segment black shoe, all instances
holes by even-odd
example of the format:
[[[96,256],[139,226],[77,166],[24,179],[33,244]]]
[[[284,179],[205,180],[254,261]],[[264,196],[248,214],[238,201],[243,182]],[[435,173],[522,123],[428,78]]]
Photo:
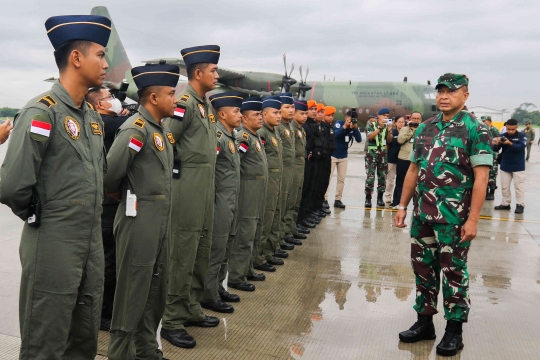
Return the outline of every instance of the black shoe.
[[[212,316],[205,315],[203,319],[198,321],[188,321],[184,323],[184,327],[188,327],[192,326],[208,328],[209,327],[214,327],[218,326],[220,321],[219,318]]]
[[[250,292],[255,291],[255,287],[253,284],[246,282],[242,282],[240,283],[227,283],[228,287],[238,289],[236,290],[246,291]]]
[[[224,313],[233,313],[234,311],[234,307],[220,300],[216,302],[208,301],[201,301],[200,303],[201,307],[217,312]]]
[[[331,211],[329,209],[321,208],[320,211],[325,214],[327,215],[331,214]]]
[[[314,224],[319,224],[321,222],[321,218],[314,215],[311,216],[306,220]]]
[[[418,314],[418,319],[416,323],[408,330],[399,333],[399,337],[400,341],[408,343],[413,343],[422,340],[434,340],[436,337],[433,321],[433,317],[431,316],[422,315]]]
[[[516,206],[515,213],[518,214],[522,214],[524,211],[524,206],[517,204]]]
[[[315,224],[307,220],[303,220],[301,223],[301,225],[307,228],[315,228],[316,226]]]
[[[391,208],[395,207],[400,204],[392,202],[389,206]]]
[[[328,202],[326,199],[323,203],[322,207],[325,209],[329,209],[329,207],[330,207]]]
[[[254,281],[265,281],[266,278],[264,273],[257,273],[253,275],[248,275],[246,276],[247,280]]]
[[[287,252],[280,249],[277,249],[274,254],[275,257],[284,259],[289,257],[289,254]]]
[[[443,338],[436,348],[436,353],[443,356],[452,356],[456,355],[458,351],[464,348],[464,345],[462,341],[462,323],[460,322],[449,320],[447,324]]]
[[[110,331],[111,323],[111,319],[103,318],[101,318],[100,325],[100,330],[103,330],[108,332]]]
[[[345,204],[342,203],[341,200],[336,200],[334,203],[334,207],[340,208],[344,208],[346,207]]]
[[[276,268],[268,263],[264,263],[264,264],[258,266],[254,266],[255,269],[263,271],[271,272],[275,272],[276,270]]]
[[[326,212],[324,212],[320,210],[315,210],[317,211],[313,212],[313,215],[322,219],[323,218],[327,216]]]
[[[274,257],[272,257],[269,261],[268,259],[268,264],[273,265],[284,265],[284,261],[278,258]]]
[[[307,236],[305,234],[298,232],[297,234],[293,234],[293,237],[297,239],[301,239],[303,240],[307,239]]]
[[[177,347],[184,348],[191,348],[195,347],[196,343],[195,339],[187,333],[186,329],[171,330],[167,330],[163,328],[161,330],[161,337],[169,341],[173,345]]]
[[[510,210],[511,208],[511,206],[509,205],[499,205],[494,207],[495,210]]]
[[[287,243],[295,245],[300,246],[302,245],[302,241],[298,240],[293,237],[289,238],[285,238],[284,240],[286,244]]]
[[[494,190],[492,190],[488,189],[487,191],[485,200],[494,200]]]
[[[367,196],[369,195],[366,195],[365,203],[365,207],[370,207],[371,209],[372,205],[372,201],[371,196],[370,194],[368,198]]]
[[[300,224],[297,224],[297,230],[299,233],[306,234],[310,234],[310,230],[306,227]]]
[[[238,295],[229,293],[228,291],[220,291],[219,293],[220,297],[223,302],[238,302],[240,301],[240,297]]]
[[[377,206],[380,207],[385,207],[386,205],[386,204],[383,199],[384,193],[385,192],[379,192],[377,198]]]
[[[292,250],[294,249],[294,245],[286,242],[282,245],[280,245],[280,249],[283,250]]]

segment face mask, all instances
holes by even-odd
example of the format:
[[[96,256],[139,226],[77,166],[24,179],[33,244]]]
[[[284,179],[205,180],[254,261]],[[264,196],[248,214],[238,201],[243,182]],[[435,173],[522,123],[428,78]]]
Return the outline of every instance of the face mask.
[[[121,100],[114,98],[116,99],[108,100],[107,102],[112,105],[110,106],[112,107],[107,110],[109,110],[114,112],[119,115],[122,110],[122,105],[120,101]]]

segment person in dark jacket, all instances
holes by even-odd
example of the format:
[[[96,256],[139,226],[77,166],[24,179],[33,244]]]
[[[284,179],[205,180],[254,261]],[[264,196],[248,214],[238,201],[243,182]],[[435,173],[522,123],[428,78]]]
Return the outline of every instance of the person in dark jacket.
[[[525,151],[527,143],[527,138],[525,134],[517,130],[518,126],[517,120],[513,119],[509,119],[506,124],[506,132],[501,133],[500,137],[494,140],[494,151],[501,149],[501,160],[500,164],[501,176],[502,200],[501,205],[496,206],[494,210],[510,210],[511,196],[510,184],[513,179],[516,196],[516,206],[515,213],[519,214],[523,213],[525,204]]]
[[[362,140],[361,134],[358,128],[358,122],[352,123],[352,115],[355,115],[350,110],[346,112],[345,121],[341,120],[336,121],[334,125],[334,132],[336,145],[336,149],[332,152],[330,179],[331,179],[337,166],[337,180],[334,207],[345,208],[345,206],[341,200],[342,196],[347,169],[348,159],[348,149],[352,144],[355,139],[359,144]],[[325,195],[325,204],[327,204],[328,198],[328,189]]]
[[[392,129],[392,141],[388,143],[387,159],[388,163],[388,171],[386,179],[386,189],[384,195],[385,203],[391,203],[392,199],[393,191],[396,178],[396,174],[398,158],[398,154],[401,146],[397,140],[399,133],[404,126],[405,125],[405,121],[404,117],[395,118],[394,125]],[[397,204],[392,203],[390,206],[396,206]]]

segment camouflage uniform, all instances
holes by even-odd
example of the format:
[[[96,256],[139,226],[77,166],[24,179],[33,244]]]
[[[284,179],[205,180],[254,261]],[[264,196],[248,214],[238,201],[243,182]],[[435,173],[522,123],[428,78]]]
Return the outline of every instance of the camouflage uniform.
[[[497,174],[498,176],[498,166],[497,157],[498,153],[494,151],[493,156],[493,165],[490,170],[489,175],[488,189],[494,192],[497,187],[496,184]],[[500,136],[498,129],[493,126],[489,127],[489,131],[491,138],[492,139]]]
[[[377,193],[381,193],[385,191],[386,187],[386,176],[388,169],[386,143],[386,138],[388,129],[386,127],[372,140],[367,142],[368,143],[368,149],[365,156],[365,165],[367,176],[365,186],[365,193],[367,196],[371,196],[373,192],[375,181],[375,175],[377,175],[378,180]],[[366,128],[366,132],[368,135],[376,130],[376,126],[377,122],[369,122]]]
[[[468,218],[472,199],[473,175],[473,166],[491,166],[493,162],[489,133],[486,126],[473,118],[465,111],[461,111],[450,121],[444,122],[441,115],[426,121],[419,126],[411,155],[411,161],[417,164],[419,168],[414,204],[413,219],[411,229],[411,260],[416,279],[417,296],[414,308],[421,315],[432,315],[437,313],[437,299],[440,283],[440,269],[443,273],[443,290],[445,319],[466,322],[470,305],[468,288],[469,284],[469,276],[467,270],[467,256],[470,242],[461,243],[461,227]]]

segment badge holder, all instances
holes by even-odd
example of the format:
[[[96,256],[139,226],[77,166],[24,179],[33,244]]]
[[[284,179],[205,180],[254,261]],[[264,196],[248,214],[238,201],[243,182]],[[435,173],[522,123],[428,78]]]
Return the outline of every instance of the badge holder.
[[[131,193],[130,190],[127,190],[126,205],[126,216],[129,217],[136,217],[137,215],[137,197],[136,195]]]

